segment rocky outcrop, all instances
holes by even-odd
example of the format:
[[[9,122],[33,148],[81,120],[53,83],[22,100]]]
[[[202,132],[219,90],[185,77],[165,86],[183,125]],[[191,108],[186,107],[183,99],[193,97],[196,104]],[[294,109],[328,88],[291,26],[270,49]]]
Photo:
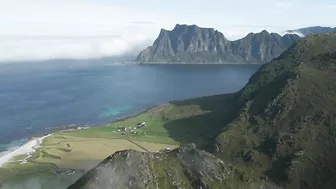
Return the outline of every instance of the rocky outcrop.
[[[137,61],[144,62],[154,62],[158,63],[162,62],[189,63],[264,63],[278,56],[301,37],[290,34],[283,36],[273,33],[269,33],[265,30],[258,34],[251,33],[239,40],[233,41],[228,41],[222,33],[212,28],[201,28],[195,25],[180,25],[178,23],[172,31],[162,29],[158,37],[153,44],[153,45],[142,51],[137,57]]]
[[[206,189],[207,188],[230,188],[235,189],[244,188],[251,185],[263,184],[252,176],[246,176],[244,182],[241,178],[243,173],[226,164],[222,161],[209,153],[196,149],[195,145],[190,144],[171,151],[164,151],[156,153],[145,153],[132,150],[128,150],[117,152],[106,159],[67,189],[116,189],[120,188],[141,189],[149,188],[153,189],[184,188]]]

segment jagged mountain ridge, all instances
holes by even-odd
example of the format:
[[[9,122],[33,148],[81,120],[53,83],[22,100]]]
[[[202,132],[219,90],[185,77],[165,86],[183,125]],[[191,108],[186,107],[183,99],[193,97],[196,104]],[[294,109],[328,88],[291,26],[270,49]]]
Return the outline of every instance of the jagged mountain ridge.
[[[228,95],[201,98],[209,102],[203,108],[211,112],[216,112],[221,104],[231,110],[209,114],[208,117],[219,116],[219,123],[222,129],[210,144],[214,148],[207,150],[212,151],[214,155],[198,150],[193,147],[182,147],[171,152],[144,154],[137,159],[127,158],[132,156],[133,151],[120,152],[110,157],[75,183],[68,189],[88,189],[92,187],[103,185],[102,189],[114,187],[108,183],[120,181],[119,179],[109,175],[102,178],[97,177],[97,172],[101,166],[114,173],[114,167],[121,165],[121,173],[128,172],[133,172],[135,162],[137,170],[141,170],[139,174],[134,176],[141,184],[140,180],[149,180],[140,174],[151,175],[152,188],[247,188],[251,189],[260,188],[271,188],[306,189],[333,188],[336,184],[336,125],[336,33],[305,37],[276,59],[262,66],[250,79],[247,85],[240,91],[230,96],[230,105],[222,104]],[[189,169],[194,166],[185,165],[185,161],[181,161],[185,155],[179,151],[187,152],[192,157],[191,161],[203,162],[200,169]],[[132,187],[127,185],[133,178],[121,182],[121,188],[146,188],[146,185],[137,185]],[[155,161],[148,156],[159,156]],[[148,167],[138,169],[140,165]],[[188,103],[197,104],[196,100]],[[211,125],[203,125],[209,129]],[[122,159],[118,157],[126,153]],[[198,117],[198,122],[203,117]],[[230,119],[226,125],[226,119]],[[225,175],[225,180],[221,175]],[[184,183],[179,185],[175,183]]]
[[[293,30],[287,30],[288,33],[300,33],[304,36],[309,36],[319,34],[327,33],[336,32],[336,27],[332,28],[332,27],[313,26],[311,27],[302,28]]]
[[[281,36],[275,33],[270,33],[265,30],[259,33],[251,33],[241,39],[234,41],[230,41],[220,32],[211,28],[201,28],[195,25],[181,25],[177,24],[172,31],[162,29],[158,37],[154,42],[153,45],[142,51],[137,57],[137,61],[144,62],[162,62],[209,63],[226,63],[230,62],[247,63],[265,63],[278,56],[291,45],[301,38],[297,35],[293,34],[288,34]]]

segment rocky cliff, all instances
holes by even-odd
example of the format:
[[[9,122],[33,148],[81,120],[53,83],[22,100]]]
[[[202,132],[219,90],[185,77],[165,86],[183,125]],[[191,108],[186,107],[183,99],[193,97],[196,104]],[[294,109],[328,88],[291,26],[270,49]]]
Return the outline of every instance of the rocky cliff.
[[[300,36],[289,34],[282,36],[275,33],[270,33],[264,30],[260,33],[251,33],[239,40],[233,41],[228,41],[222,33],[212,28],[201,28],[195,25],[179,25],[178,23],[172,31],[162,29],[158,37],[155,41],[153,45],[142,51],[137,57],[137,61],[144,62],[166,62],[201,63],[264,63],[278,56],[296,41],[300,39]]]
[[[292,46],[277,58],[262,66],[250,79],[247,85],[240,91],[234,94],[214,96],[179,102],[175,106],[197,106],[207,114],[179,118],[173,121],[192,125],[184,125],[194,128],[197,123],[203,123],[196,128],[203,131],[198,139],[209,134],[216,133],[213,139],[208,139],[207,152],[197,149],[191,144],[168,152],[150,153],[143,153],[132,151],[119,152],[109,157],[71,186],[68,189],[115,188],[205,188],[250,189],[269,188],[306,189],[335,188],[336,182],[336,101],[336,33],[331,33],[304,38]],[[159,112],[164,116],[169,110]],[[187,110],[193,112],[192,108]]]

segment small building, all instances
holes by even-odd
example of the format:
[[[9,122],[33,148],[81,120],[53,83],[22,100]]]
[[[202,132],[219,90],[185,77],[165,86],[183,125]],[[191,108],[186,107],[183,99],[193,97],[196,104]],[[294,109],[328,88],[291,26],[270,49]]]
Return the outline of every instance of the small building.
[[[76,128],[79,130],[85,130],[89,128],[88,126],[84,126],[82,127],[80,126]]]
[[[122,131],[125,131],[125,127],[123,126],[120,126],[119,125],[118,130]]]
[[[137,123],[137,126],[138,128],[145,127],[147,126],[145,122],[140,122],[142,123]]]

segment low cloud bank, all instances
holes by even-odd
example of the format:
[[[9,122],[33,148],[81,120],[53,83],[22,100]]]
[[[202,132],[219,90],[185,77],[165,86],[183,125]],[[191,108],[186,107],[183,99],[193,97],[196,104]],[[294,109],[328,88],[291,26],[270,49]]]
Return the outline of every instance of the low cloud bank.
[[[171,24],[163,17],[153,12],[135,8],[122,6],[108,2],[100,3],[86,0],[82,1],[52,0],[48,1],[28,0],[24,1],[18,0],[0,0],[0,62],[24,61],[56,59],[82,59],[120,56],[132,54],[137,54],[139,50],[150,44],[153,39],[148,39],[148,37],[156,37],[154,34],[158,33],[160,26],[154,24],[159,21],[168,25]]]
[[[290,31],[286,31],[278,33],[283,36],[283,35],[290,34],[295,34],[301,37],[301,38],[305,37],[305,35],[297,31],[293,31],[289,32]]]
[[[107,37],[101,36],[87,37],[44,37],[39,36],[35,37],[12,37],[8,38],[2,37],[0,45],[0,62],[26,61],[56,59],[77,59],[100,58],[105,57],[128,56],[135,56],[144,48],[152,43],[151,40],[139,36],[127,37]]]

